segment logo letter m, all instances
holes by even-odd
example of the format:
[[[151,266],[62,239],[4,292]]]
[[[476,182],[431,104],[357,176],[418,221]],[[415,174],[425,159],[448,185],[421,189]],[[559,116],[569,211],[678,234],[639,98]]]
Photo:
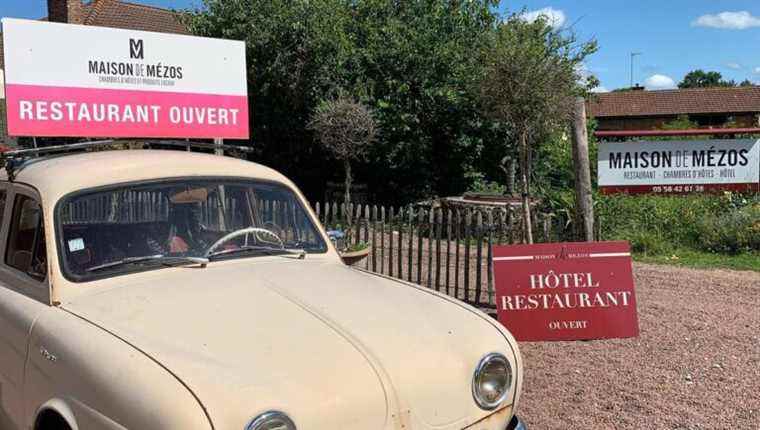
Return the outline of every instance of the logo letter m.
[[[133,59],[143,59],[144,57],[143,40],[130,39],[130,57]]]

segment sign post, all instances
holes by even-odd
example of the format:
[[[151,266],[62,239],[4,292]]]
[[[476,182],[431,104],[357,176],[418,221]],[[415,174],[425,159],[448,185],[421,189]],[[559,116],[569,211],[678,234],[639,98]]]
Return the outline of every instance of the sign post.
[[[594,218],[590,166],[588,151],[588,137],[585,104],[585,99],[579,96],[575,101],[572,130],[572,150],[575,178],[575,197],[577,210],[576,214],[576,218],[580,227],[582,240],[589,242],[593,241],[594,224]]]
[[[4,18],[3,27],[6,91],[9,135],[20,136],[123,137],[148,138],[200,138],[249,139],[245,46],[244,42],[169,34],[13,19]]]
[[[508,328],[518,341],[578,340],[635,337],[639,332],[629,244],[625,242],[574,243],[548,243],[528,245],[495,246],[493,250],[496,302],[499,321]]]
[[[215,155],[219,156],[223,156],[224,154],[223,143],[223,139],[221,138],[214,138],[214,143],[216,147],[214,151]]]

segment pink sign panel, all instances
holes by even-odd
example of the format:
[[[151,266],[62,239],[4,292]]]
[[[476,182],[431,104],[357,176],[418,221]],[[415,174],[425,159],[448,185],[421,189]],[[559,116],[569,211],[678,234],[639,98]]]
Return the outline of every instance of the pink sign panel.
[[[591,339],[636,337],[639,332],[629,244],[625,242],[597,242],[593,243],[552,243],[528,245],[495,246],[493,250],[496,302],[499,321],[520,341],[586,340]]]
[[[16,136],[41,136],[167,138],[208,138],[249,139],[249,119],[245,46],[243,42],[128,30],[11,19],[3,19],[3,28],[8,134]]]
[[[248,139],[248,104],[246,96],[224,96],[218,95],[81,88],[49,87],[11,84],[7,86],[8,130],[10,135],[23,136],[145,137],[167,138],[178,137]]]

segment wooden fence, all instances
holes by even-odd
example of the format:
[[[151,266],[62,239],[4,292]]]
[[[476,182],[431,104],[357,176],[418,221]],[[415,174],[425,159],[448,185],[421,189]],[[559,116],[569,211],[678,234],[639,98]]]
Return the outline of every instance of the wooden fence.
[[[329,230],[338,229],[348,232],[348,241],[352,244],[369,243],[370,253],[366,259],[358,264],[369,270],[426,286],[482,308],[494,308],[494,288],[492,264],[492,245],[519,243],[522,237],[522,222],[520,211],[513,209],[451,209],[408,206],[399,208],[378,206],[328,203],[318,203],[313,206],[323,226]],[[559,239],[564,232],[565,224],[554,215],[537,213],[533,222],[536,241],[554,241]]]

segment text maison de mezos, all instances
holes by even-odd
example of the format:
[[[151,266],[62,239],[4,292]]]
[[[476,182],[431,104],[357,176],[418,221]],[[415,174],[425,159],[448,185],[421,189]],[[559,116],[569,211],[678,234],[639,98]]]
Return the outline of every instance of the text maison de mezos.
[[[140,105],[97,103],[89,103],[46,101],[33,101],[19,100],[19,116],[21,120],[41,121],[97,123],[160,124],[167,120],[172,124],[181,125],[191,125],[196,124],[203,125],[234,126],[238,124],[240,110],[233,108],[205,107],[173,106],[166,109],[158,105]]]

